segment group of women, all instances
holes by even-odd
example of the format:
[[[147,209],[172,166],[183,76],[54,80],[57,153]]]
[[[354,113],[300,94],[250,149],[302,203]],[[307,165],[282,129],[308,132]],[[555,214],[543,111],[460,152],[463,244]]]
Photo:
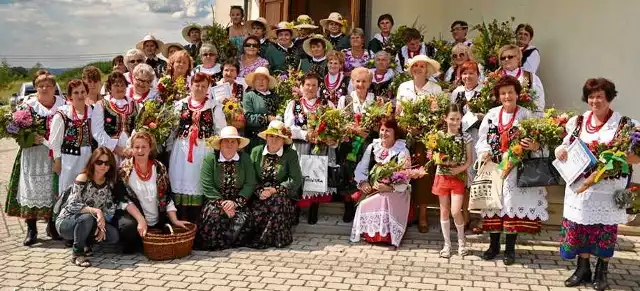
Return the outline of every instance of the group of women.
[[[100,72],[91,66],[84,69],[83,80],[73,80],[67,85],[68,101],[54,95],[55,77],[41,70],[32,81],[38,92],[18,107],[40,120],[44,134],[19,150],[12,173],[7,206],[8,215],[26,218],[28,229],[24,245],[34,245],[37,236],[36,219],[48,220],[47,234],[72,241],[74,264],[90,266],[91,245],[101,241],[123,242],[125,252],[136,252],[148,230],[170,223],[178,227],[197,224],[196,248],[214,250],[242,246],[258,248],[285,247],[292,242],[292,226],[297,223],[300,208],[308,208],[308,223],[317,223],[320,204],[337,200],[345,202],[344,221],[353,222],[351,240],[387,243],[399,247],[408,223],[416,219],[420,232],[428,232],[426,206],[433,197],[439,201],[441,226],[445,242],[439,256],[451,257],[450,215],[458,233],[458,255],[468,255],[464,232],[467,218],[464,211],[470,179],[461,179],[459,173],[474,177],[470,167],[475,161],[500,161],[509,143],[509,132],[519,121],[539,115],[516,104],[524,85],[537,91],[536,105],[542,110],[545,105],[544,88],[536,73],[540,58],[537,49],[529,44],[534,32],[530,25],[517,26],[518,45],[506,45],[499,50],[500,79],[493,89],[501,104],[485,114],[470,112],[468,102],[479,96],[485,71],[473,58],[466,35],[469,26],[463,21],[455,21],[450,28],[456,43],[452,51],[452,68],[440,75],[440,64],[429,56],[430,50],[414,32],[407,33],[406,44],[395,57],[385,51],[394,22],[390,14],[378,17],[379,33],[366,45],[363,31],[356,28],[347,36],[341,14],[332,13],[320,22],[328,35],[313,34],[314,21],[302,14],[294,24],[282,22],[275,27],[276,40],[269,40],[271,28],[264,18],[243,23],[244,11],[235,5],[230,12],[232,23],[227,32],[242,54],[239,59],[218,63],[215,44],[200,43],[200,27],[191,24],[182,34],[193,42],[187,46],[167,46],[149,36],[113,64],[114,69],[105,82],[106,96],[100,95]],[[618,224],[626,222],[624,211],[616,207],[610,194],[627,186],[629,180],[623,176],[596,184],[580,195],[567,185],[564,208],[562,258],[579,257],[577,271],[565,282],[568,287],[592,281],[596,291],[607,288],[608,259],[613,256]],[[440,78],[456,84],[441,130],[462,140],[463,162],[439,165],[433,174],[410,182],[382,183],[371,179],[371,168],[393,162],[408,168],[426,162],[425,147],[407,144],[395,117],[404,114],[400,101],[414,101],[443,91],[434,79]],[[545,187],[519,188],[514,170],[504,179],[500,208],[482,210],[482,229],[490,235],[490,245],[481,258],[491,260],[499,255],[501,233],[506,235],[503,260],[506,266],[515,263],[515,245],[519,233],[537,233],[548,216]],[[567,146],[574,141],[609,143],[620,132],[621,124],[638,123],[612,110],[611,103],[617,94],[613,82],[600,78],[586,81],[582,99],[591,109],[568,122],[564,144],[556,149],[545,148],[532,140],[523,140],[521,146],[539,156],[553,151],[560,160],[567,159]],[[134,131],[135,120],[144,102],[156,102],[159,70],[148,62],[160,49],[168,60],[161,72],[172,81],[187,79],[189,94],[173,104],[180,121],[167,141],[159,145],[149,133]],[[331,141],[314,152],[319,140],[308,119],[323,107],[340,108],[353,115],[365,113],[370,105],[379,101],[392,101],[396,111],[382,120],[374,131],[360,130],[354,142]],[[305,155],[328,155],[328,189],[322,193],[304,189],[300,159]],[[305,73],[299,82],[299,98],[289,102],[280,121],[277,115],[280,98],[274,91],[278,78],[292,68],[301,68]],[[241,131],[227,124],[221,106],[228,98],[242,103],[248,125]],[[223,83],[231,84],[232,94],[221,99],[210,98],[211,86]],[[387,90],[393,76],[405,69],[412,79],[400,85],[396,93]],[[474,114],[479,122],[461,132],[462,115]],[[54,197],[67,193],[69,198],[53,218]],[[589,255],[598,257],[594,278],[590,268]],[[629,154],[628,162],[639,163],[638,157]],[[373,58],[375,68],[364,67]]]

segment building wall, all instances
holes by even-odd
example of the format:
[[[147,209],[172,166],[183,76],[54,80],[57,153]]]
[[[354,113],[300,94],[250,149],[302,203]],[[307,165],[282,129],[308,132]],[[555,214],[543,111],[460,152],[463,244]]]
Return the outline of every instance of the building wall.
[[[449,27],[451,22],[457,19],[465,20],[471,25],[494,19],[505,20],[512,16],[516,17],[516,23],[526,22],[533,26],[535,33],[532,43],[539,48],[541,55],[541,63],[539,73],[545,88],[547,107],[554,106],[565,109],[582,110],[587,108],[580,100],[582,86],[588,77],[606,77],[616,83],[619,95],[613,104],[614,109],[640,120],[639,106],[640,100],[635,90],[636,77],[634,73],[640,62],[634,50],[640,43],[635,30],[640,26],[640,18],[636,17],[636,12],[640,10],[640,0],[617,0],[614,5],[609,1],[587,0],[566,0],[560,1],[548,0],[526,1],[500,0],[371,0],[371,21],[368,28],[370,32],[377,31],[376,20],[380,14],[391,13],[396,21],[396,26],[410,24],[418,17],[418,22],[427,28],[426,38],[430,39],[441,34],[446,38],[450,38]]]
[[[249,3],[246,13],[249,20],[259,18],[259,0],[219,0],[215,1],[214,11],[215,15],[214,15],[216,22],[221,24],[224,26],[230,24],[229,9],[231,6],[236,5],[243,7],[245,2],[246,1]]]

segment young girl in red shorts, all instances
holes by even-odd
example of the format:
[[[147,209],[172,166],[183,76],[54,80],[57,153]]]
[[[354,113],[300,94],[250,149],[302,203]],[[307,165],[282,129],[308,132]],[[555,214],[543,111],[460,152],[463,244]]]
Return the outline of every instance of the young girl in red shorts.
[[[458,255],[463,256],[468,254],[464,232],[465,222],[461,211],[464,200],[465,190],[465,180],[461,179],[460,174],[465,175],[472,162],[472,139],[471,135],[465,132],[461,132],[462,108],[456,104],[450,104],[445,115],[446,131],[447,134],[456,136],[456,140],[464,147],[464,152],[463,163],[455,162],[447,162],[437,166],[435,179],[432,189],[432,193],[439,197],[440,209],[440,218],[442,231],[445,243],[443,248],[440,252],[440,256],[444,258],[449,258],[451,254],[450,223],[449,214],[453,216],[455,225],[458,232]]]

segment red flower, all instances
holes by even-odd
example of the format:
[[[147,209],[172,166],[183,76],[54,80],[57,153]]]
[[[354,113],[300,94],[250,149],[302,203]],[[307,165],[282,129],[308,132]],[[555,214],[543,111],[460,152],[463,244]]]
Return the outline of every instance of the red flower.
[[[497,64],[497,58],[494,56],[493,56],[489,58],[489,62],[492,64]]]
[[[319,126],[317,132],[319,134],[323,133],[326,129],[326,125],[327,126],[325,121],[322,121]]]
[[[358,127],[360,126],[360,123],[363,116],[361,113],[356,113],[354,116],[355,122],[355,126]]]
[[[158,84],[157,88],[160,93],[164,93],[166,92],[166,88],[164,84],[162,82],[158,83]]]

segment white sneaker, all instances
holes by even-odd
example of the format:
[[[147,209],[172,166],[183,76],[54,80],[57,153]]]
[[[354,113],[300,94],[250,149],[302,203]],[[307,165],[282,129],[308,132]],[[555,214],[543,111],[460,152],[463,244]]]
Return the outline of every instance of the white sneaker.
[[[469,251],[466,245],[466,240],[459,240],[458,243],[458,255],[462,257],[467,256],[469,253]]]
[[[445,245],[441,251],[439,253],[440,257],[445,258],[450,258],[451,256],[451,246],[447,245]]]

